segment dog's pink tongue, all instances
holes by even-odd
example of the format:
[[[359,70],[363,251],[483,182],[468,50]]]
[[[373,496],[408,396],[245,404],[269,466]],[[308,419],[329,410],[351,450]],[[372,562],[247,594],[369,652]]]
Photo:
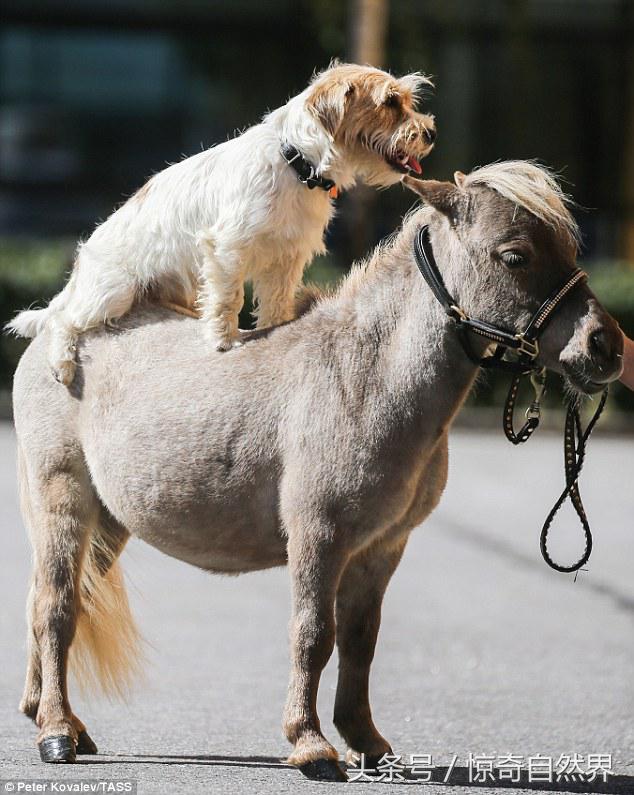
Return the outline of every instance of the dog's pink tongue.
[[[414,156],[409,156],[408,163],[409,167],[413,170],[418,174],[422,174],[422,168],[418,160]]]

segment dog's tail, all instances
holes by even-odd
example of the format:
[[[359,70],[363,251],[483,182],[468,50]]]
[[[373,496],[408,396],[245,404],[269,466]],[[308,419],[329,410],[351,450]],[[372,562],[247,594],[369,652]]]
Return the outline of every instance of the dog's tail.
[[[52,314],[62,310],[70,297],[73,287],[73,279],[72,274],[70,279],[62,291],[55,296],[46,307],[38,309],[30,309],[19,312],[14,318],[5,325],[4,330],[15,335],[27,338],[34,338],[43,330]]]
[[[121,569],[117,559],[127,540],[128,534],[102,507],[97,523],[92,529],[88,548],[82,561],[80,595],[80,610],[75,635],[71,646],[69,660],[71,669],[83,691],[100,688],[107,695],[125,698],[142,669],[142,641],[131,614]]]
[[[42,331],[50,312],[50,307],[45,308],[26,310],[21,312],[12,320],[5,325],[5,331],[21,337],[29,338],[33,338]]]

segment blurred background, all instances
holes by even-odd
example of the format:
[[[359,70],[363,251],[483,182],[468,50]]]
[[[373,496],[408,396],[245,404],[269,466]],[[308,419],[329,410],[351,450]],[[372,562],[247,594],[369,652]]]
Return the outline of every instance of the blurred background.
[[[591,270],[593,287],[627,332],[634,335],[634,2],[628,0],[224,0],[4,0],[0,36],[0,320],[5,321],[18,309],[55,294],[71,266],[75,243],[165,164],[225,140],[304,88],[310,77],[333,57],[385,67],[397,73],[419,70],[433,76],[437,91],[424,104],[436,116],[439,136],[436,149],[424,164],[426,177],[442,178],[500,158],[537,158],[561,173],[582,209],[576,213],[584,236],[583,266]],[[382,237],[393,230],[414,200],[397,186],[379,194],[358,189],[339,199],[339,213],[329,233],[329,256],[318,260],[306,277],[323,282],[335,279]],[[7,389],[24,343],[4,337],[0,341],[0,389]],[[495,383],[481,388],[476,400],[481,406],[498,400]],[[615,389],[613,406],[632,410],[634,402],[625,390]]]

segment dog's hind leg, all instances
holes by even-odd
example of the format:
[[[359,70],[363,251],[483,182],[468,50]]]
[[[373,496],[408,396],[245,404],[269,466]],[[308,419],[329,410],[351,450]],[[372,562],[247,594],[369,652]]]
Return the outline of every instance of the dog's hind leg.
[[[52,314],[48,323],[50,331],[49,354],[49,362],[55,378],[64,385],[70,386],[74,378],[76,369],[76,345],[80,334],[103,323],[120,318],[129,311],[133,304],[137,293],[137,287],[132,279],[119,269],[101,272],[87,258],[82,252],[67,288],[69,293],[63,308]]]
[[[79,334],[79,330],[68,322],[65,313],[61,312],[52,316],[49,321],[49,363],[55,379],[66,386],[70,386],[74,380],[76,369],[76,347]]]

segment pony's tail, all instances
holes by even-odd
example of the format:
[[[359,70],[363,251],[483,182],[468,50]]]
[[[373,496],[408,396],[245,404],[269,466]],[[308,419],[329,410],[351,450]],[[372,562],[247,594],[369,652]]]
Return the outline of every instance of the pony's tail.
[[[4,327],[5,331],[20,337],[33,338],[37,336],[45,327],[51,315],[63,309],[70,297],[73,287],[73,275],[70,279],[62,291],[51,300],[47,307],[38,309],[31,309],[20,312],[10,321]]]
[[[133,683],[142,672],[142,641],[131,614],[121,570],[117,559],[129,535],[116,526],[113,519],[102,508],[97,524],[93,529],[82,564],[80,587],[80,608],[75,635],[71,647],[69,660],[71,669],[83,691],[99,688],[108,696],[126,698]]]

